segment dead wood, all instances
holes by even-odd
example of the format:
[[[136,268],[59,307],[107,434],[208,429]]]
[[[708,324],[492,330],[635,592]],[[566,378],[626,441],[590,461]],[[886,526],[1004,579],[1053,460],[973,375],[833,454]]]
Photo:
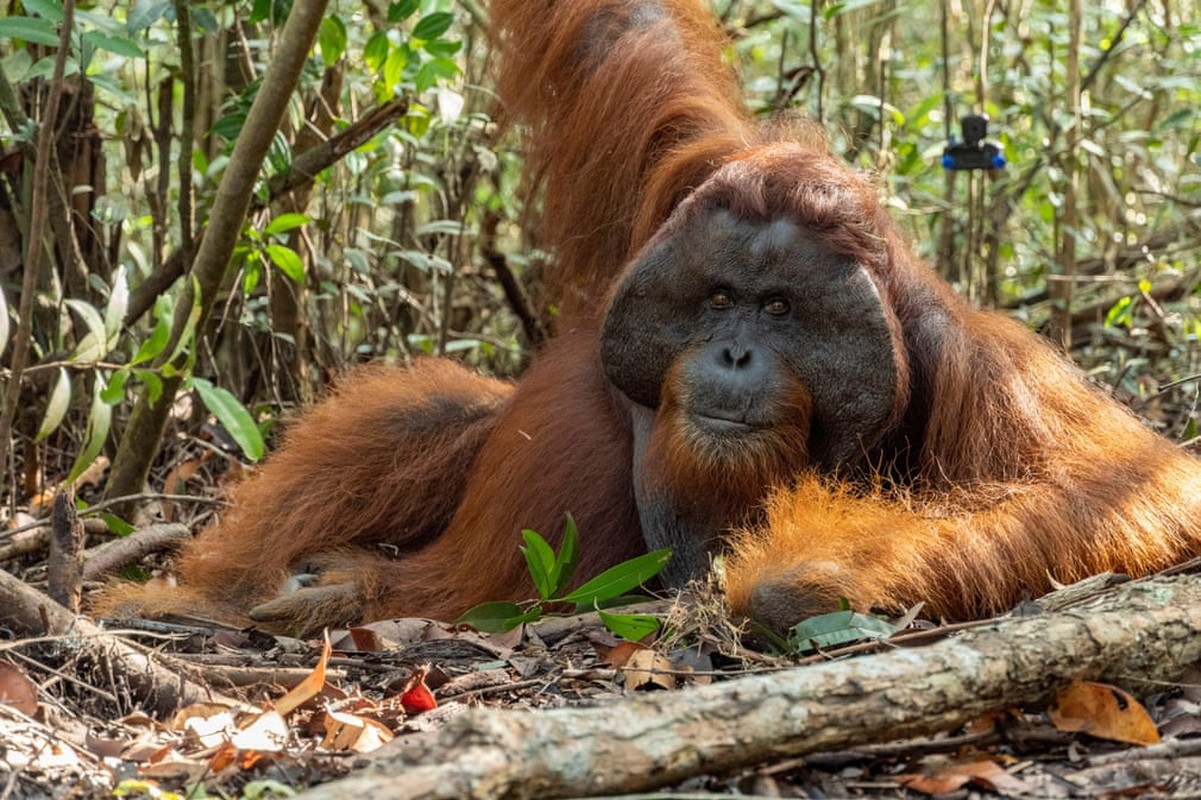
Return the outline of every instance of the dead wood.
[[[7,572],[0,571],[0,625],[14,632],[18,638],[50,636],[62,638],[79,655],[89,656],[123,678],[136,698],[141,699],[147,709],[164,718],[187,704],[216,700],[236,705],[236,701],[223,698],[188,680],[178,670],[168,669],[146,654],[131,647],[84,618],[77,616]]]
[[[71,483],[59,488],[54,497],[51,518],[50,556],[48,563],[48,595],[57,603],[74,615],[80,612],[82,598],[82,556],[84,537],[84,527],[75,504],[75,485]]]
[[[166,550],[175,550],[192,536],[188,526],[178,523],[160,523],[148,525],[123,538],[112,540],[87,551],[83,569],[83,580],[88,581],[101,580],[125,566],[137,562],[147,555]]]
[[[1201,577],[1181,576],[1127,583],[1087,604],[1058,613],[1010,619],[923,648],[907,649],[744,678],[670,693],[650,693],[600,708],[549,710],[534,714],[477,709],[450,722],[433,740],[391,752],[361,772],[304,793],[307,798],[523,798],[627,793],[671,785],[697,775],[721,773],[779,758],[944,731],[996,708],[1044,705],[1057,687],[1076,679],[1104,679],[1123,684],[1177,679],[1185,667],[1201,658]]]

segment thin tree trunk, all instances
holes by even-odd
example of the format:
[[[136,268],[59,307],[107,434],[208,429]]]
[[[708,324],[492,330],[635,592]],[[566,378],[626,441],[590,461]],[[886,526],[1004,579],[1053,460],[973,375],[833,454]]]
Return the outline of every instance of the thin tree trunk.
[[[176,309],[170,340],[156,366],[162,367],[188,328],[195,304],[199,312],[195,330],[202,330],[209,316],[245,222],[258,173],[293,94],[328,4],[325,0],[294,4],[224,173],[190,273],[192,280],[184,284]],[[105,496],[116,497],[138,493],[145,483],[165,427],[167,414],[182,380],[180,373],[163,380],[163,391],[152,404],[146,391],[139,395],[115,456]]]

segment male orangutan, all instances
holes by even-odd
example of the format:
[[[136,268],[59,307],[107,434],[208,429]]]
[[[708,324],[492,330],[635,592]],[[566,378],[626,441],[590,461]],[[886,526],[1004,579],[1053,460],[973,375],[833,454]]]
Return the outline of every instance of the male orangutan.
[[[516,387],[479,377],[450,362],[427,359],[409,369],[360,372],[292,429],[283,450],[234,493],[233,511],[186,548],[176,589],[116,588],[103,603],[151,614],[190,612],[296,630],[397,615],[455,616],[477,602],[533,595],[517,544],[523,526],[554,537],[570,511],[580,523],[583,577],[651,547],[675,548],[663,581],[673,587],[707,571],[712,553],[726,552],[731,607],[780,630],[847,597],[857,608],[896,608],[925,600],[931,613],[957,619],[1003,610],[1024,596],[1106,569],[1142,574],[1201,551],[1201,466],[1087,383],[1033,334],[1001,316],[972,310],[910,252],[866,181],[835,160],[811,128],[753,121],[720,57],[723,36],[697,0],[493,0],[492,15],[503,58],[499,88],[508,116],[531,127],[530,174],[545,192],[543,229],[557,249],[560,330]]]

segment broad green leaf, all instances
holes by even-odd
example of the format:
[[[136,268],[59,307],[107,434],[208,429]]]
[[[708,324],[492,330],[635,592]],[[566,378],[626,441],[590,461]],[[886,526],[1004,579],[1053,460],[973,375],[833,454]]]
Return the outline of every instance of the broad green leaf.
[[[112,407],[103,400],[106,385],[102,375],[97,371],[94,375],[94,391],[84,439],[84,443],[65,481],[69,483],[79,477],[96,459],[103,447],[111,427]]]
[[[120,268],[110,293],[103,320],[106,340],[106,348],[110,351],[116,347],[123,325],[128,305],[130,294],[126,277],[126,269]]]
[[[589,605],[620,595],[648,580],[660,572],[671,555],[671,548],[665,548],[645,554],[612,567],[562,598],[564,602]]]
[[[552,596],[556,597],[566,588],[574,573],[578,556],[578,533],[575,521],[571,514],[567,513],[563,540],[559,551],[550,570],[550,581],[552,588]]]
[[[162,381],[157,373],[149,371],[142,371],[136,374],[137,379],[146,387],[147,399],[151,404],[156,404],[161,396],[163,389]]]
[[[107,388],[101,393],[101,397],[108,405],[115,405],[125,400],[125,388],[131,373],[129,369],[124,368],[115,372],[109,382]]]
[[[250,414],[231,392],[204,379],[193,378],[192,382],[206,406],[218,419],[238,444],[246,456],[253,461],[260,459],[264,453],[265,447],[261,433]]]
[[[0,38],[8,38],[57,48],[59,40],[56,24],[47,19],[24,17],[9,17],[0,19]]]
[[[140,32],[148,28],[161,18],[171,4],[170,0],[135,0],[126,20],[126,27],[131,34]]]
[[[423,92],[433,87],[439,79],[450,80],[456,77],[459,73],[459,68],[451,59],[436,57],[422,64],[414,81],[415,87],[418,92]]]
[[[619,614],[607,612],[598,609],[597,613],[606,628],[619,637],[634,642],[638,642],[647,636],[657,632],[661,625],[660,620],[652,615],[640,614]]]
[[[30,14],[45,18],[58,25],[63,20],[64,12],[62,3],[57,0],[23,0],[22,5],[26,14]]]
[[[326,16],[321,23],[318,35],[318,41],[323,62],[328,67],[336,63],[341,57],[345,50],[347,41],[347,33],[344,24],[338,16]]]
[[[158,356],[169,341],[171,324],[170,313],[165,313],[157,317],[154,329],[149,337],[143,341],[134,357],[129,364],[134,365],[148,361]]]
[[[362,55],[364,62],[372,72],[378,72],[388,57],[391,47],[385,31],[377,31],[368,40],[363,48]]]
[[[65,368],[60,367],[58,379],[50,395],[42,422],[35,437],[35,441],[42,441],[59,427],[70,405],[71,393],[71,380]]]
[[[83,301],[75,299],[67,299],[63,302],[82,318],[87,328],[87,333],[81,338],[69,357],[70,361],[85,362],[91,362],[100,359],[106,352],[106,336],[104,319],[92,305]]]
[[[133,59],[147,59],[147,52],[131,39],[104,34],[98,31],[88,31],[83,36],[84,41],[100,49]]]
[[[796,654],[800,654],[821,648],[827,648],[857,640],[886,638],[896,632],[896,627],[884,620],[848,610],[842,610],[808,618],[792,628],[789,637],[790,646]]]
[[[309,217],[300,213],[288,212],[276,216],[271,221],[263,230],[264,235],[271,235],[280,234],[303,226],[311,221]]]
[[[120,537],[127,536],[135,532],[136,528],[120,517],[114,514],[102,512],[99,516],[104,520],[107,525],[110,532]]]
[[[434,40],[422,43],[422,48],[432,56],[451,57],[457,54],[462,48],[463,44],[462,40]]]
[[[55,57],[47,56],[40,59],[24,73],[24,80],[28,81],[38,78],[50,79],[54,73]],[[78,62],[72,57],[68,57],[63,74],[65,78],[80,72]]]
[[[419,0],[398,0],[400,1],[390,3],[387,13],[387,22],[395,24],[403,21],[413,14],[417,9],[419,4]]]
[[[525,613],[516,603],[500,601],[484,603],[471,608],[457,619],[455,624],[468,624],[483,632],[498,633],[513,629],[524,622],[534,621],[541,616],[541,608],[536,606]]]
[[[273,243],[265,247],[266,252],[271,261],[286,275],[293,281],[297,283],[304,283],[304,265],[299,255],[293,250],[285,245]]]
[[[454,20],[453,14],[446,12],[436,12],[423,16],[414,27],[412,33],[413,38],[423,40],[437,39],[450,28]]]
[[[408,58],[407,50],[401,46],[391,49],[383,66],[382,78],[389,91],[398,92]]]
[[[551,575],[555,562],[555,554],[547,542],[535,531],[527,529],[521,532],[526,545],[520,548],[525,558],[530,575],[542,600],[548,600],[553,594],[555,587]]]

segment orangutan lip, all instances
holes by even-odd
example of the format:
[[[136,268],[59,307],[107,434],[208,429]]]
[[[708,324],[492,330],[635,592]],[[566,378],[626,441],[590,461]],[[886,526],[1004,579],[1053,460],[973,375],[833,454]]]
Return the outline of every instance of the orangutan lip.
[[[756,426],[748,422],[723,416],[719,416],[709,413],[691,412],[689,416],[692,422],[704,430],[716,433],[734,433],[754,430]]]

